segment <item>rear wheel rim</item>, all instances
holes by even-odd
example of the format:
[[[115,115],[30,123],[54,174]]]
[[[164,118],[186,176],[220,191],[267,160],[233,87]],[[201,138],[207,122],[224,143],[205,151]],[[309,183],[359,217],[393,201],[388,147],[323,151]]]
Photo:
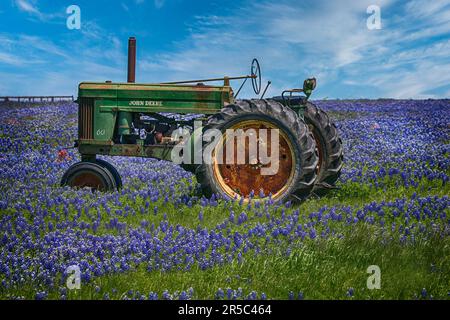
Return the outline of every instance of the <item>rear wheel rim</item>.
[[[82,171],[74,175],[70,180],[68,184],[73,188],[80,188],[78,189],[86,188],[90,188],[94,190],[104,191],[108,188],[105,182],[102,178],[102,177],[95,173],[91,171],[87,171]]]
[[[275,158],[278,163],[278,171],[273,175],[261,175],[261,168],[271,166],[261,164],[258,150],[258,157],[249,162],[249,139],[245,138],[245,164],[237,164],[237,139],[234,140],[234,160],[233,164],[229,164],[224,161],[219,162],[218,155],[221,150],[225,160],[226,150],[224,147],[226,143],[226,133],[223,134],[223,143],[216,146],[213,155],[213,168],[214,176],[221,190],[227,195],[232,198],[241,197],[248,199],[253,191],[254,193],[254,198],[263,198],[271,195],[274,200],[281,197],[290,186],[294,177],[296,162],[295,153],[291,141],[283,131],[277,126],[267,121],[261,120],[249,120],[239,122],[231,127],[230,129],[236,130],[241,129],[245,132],[249,129],[255,129],[258,140],[260,137],[259,129],[267,129],[267,155],[271,155],[271,129],[278,129],[279,135],[279,156]]]

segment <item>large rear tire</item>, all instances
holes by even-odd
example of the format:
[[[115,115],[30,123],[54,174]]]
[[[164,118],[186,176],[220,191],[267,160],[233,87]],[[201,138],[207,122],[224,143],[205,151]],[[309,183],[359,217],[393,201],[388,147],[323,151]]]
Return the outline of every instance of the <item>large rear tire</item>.
[[[334,188],[336,182],[340,176],[343,165],[344,154],[342,141],[339,135],[339,133],[334,123],[331,122],[327,113],[310,102],[307,102],[304,117],[305,121],[313,135],[317,145],[319,157],[317,177],[316,183],[313,192],[319,195],[323,195],[329,190]]]
[[[209,119],[204,129],[216,129],[223,133],[224,142],[220,144],[212,141],[204,145],[204,151],[207,146],[212,150],[212,160],[209,164],[204,161],[196,170],[197,179],[205,195],[220,194],[228,198],[264,198],[271,194],[272,199],[278,201],[292,200],[296,201],[305,199],[313,189],[316,178],[316,169],[318,157],[314,139],[307,126],[294,111],[275,101],[261,100],[243,100],[227,106]],[[227,129],[242,130],[246,133],[248,129],[254,129],[257,135],[257,139],[261,138],[261,129],[268,129],[269,134],[275,134],[270,129],[279,129],[278,158],[278,169],[276,173],[268,175],[262,175],[260,157],[255,162],[248,161],[248,143],[243,143],[246,150],[246,164],[237,164],[237,162],[220,164],[217,158],[219,147],[225,150]],[[270,153],[272,149],[271,140],[267,134],[267,145]],[[233,138],[234,149],[239,146]],[[215,148],[211,148],[210,144],[215,144]]]

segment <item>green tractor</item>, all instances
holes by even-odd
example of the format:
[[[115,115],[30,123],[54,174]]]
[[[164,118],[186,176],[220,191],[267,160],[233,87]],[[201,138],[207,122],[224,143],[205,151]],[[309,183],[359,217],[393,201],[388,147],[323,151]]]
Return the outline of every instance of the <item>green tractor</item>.
[[[303,200],[312,193],[322,194],[334,186],[340,174],[343,162],[342,142],[335,125],[331,122],[327,114],[307,100],[316,86],[315,78],[305,80],[302,89],[285,90],[281,96],[263,99],[270,82],[266,86],[260,98],[244,100],[236,99],[246,81],[250,78],[255,95],[261,94],[261,70],[257,60],[253,59],[250,75],[154,84],[135,84],[136,39],[129,38],[128,83],[96,83],[84,82],[79,85],[78,102],[78,138],[75,144],[81,156],[81,161],[71,166],[62,177],[60,185],[106,191],[122,188],[121,174],[109,163],[96,157],[98,155],[146,157],[170,161],[175,161],[195,174],[205,197],[214,194],[229,198],[261,198],[270,197],[275,201]],[[236,94],[230,85],[231,80],[244,80]],[[267,154],[277,152],[271,163],[267,162]],[[223,85],[215,86],[204,84],[215,81],[223,81]],[[276,169],[268,175],[267,168],[275,164]],[[214,137],[205,138],[209,132],[216,132]],[[265,147],[265,158],[260,154]],[[239,159],[240,150],[244,156]]]

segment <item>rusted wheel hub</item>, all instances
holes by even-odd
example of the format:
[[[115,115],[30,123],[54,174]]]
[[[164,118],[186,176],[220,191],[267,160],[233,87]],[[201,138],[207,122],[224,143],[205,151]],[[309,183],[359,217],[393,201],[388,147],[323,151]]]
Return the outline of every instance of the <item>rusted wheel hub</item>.
[[[239,134],[244,134],[244,139],[235,138],[231,141],[227,141],[227,134],[223,133],[223,143],[217,146],[214,152],[213,159],[213,169],[215,177],[221,189],[229,196],[233,198],[235,196],[247,198],[253,193],[255,198],[263,197],[270,195],[275,199],[289,186],[294,174],[295,168],[295,158],[293,148],[289,140],[286,135],[274,125],[269,122],[261,120],[249,120],[240,122],[231,127],[239,138]],[[278,155],[272,156],[272,150],[277,148],[272,148],[272,134],[278,134]],[[262,161],[261,154],[261,148],[265,148],[267,156],[278,163],[267,163],[268,161]],[[278,165],[278,170],[274,169],[274,174],[262,174],[262,169],[271,167],[275,169]],[[245,151],[245,162],[238,161],[238,147],[241,151]],[[234,147],[234,153],[232,158],[228,160],[227,153],[229,147]],[[256,155],[250,144],[253,141],[257,141],[257,150]],[[277,131],[269,129],[278,129]],[[219,160],[222,155],[222,161]]]
[[[101,177],[96,174],[92,172],[87,171],[83,171],[74,176],[69,182],[69,185],[74,188],[84,188],[88,187],[93,189],[94,190],[104,191],[107,187]]]

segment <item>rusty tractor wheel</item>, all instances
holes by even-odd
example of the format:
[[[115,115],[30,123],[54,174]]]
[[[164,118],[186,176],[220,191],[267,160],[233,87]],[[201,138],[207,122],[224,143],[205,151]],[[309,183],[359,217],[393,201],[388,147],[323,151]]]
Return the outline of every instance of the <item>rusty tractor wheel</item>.
[[[197,167],[196,175],[205,195],[220,194],[228,198],[264,198],[268,196],[277,201],[291,200],[295,201],[302,200],[308,196],[314,186],[318,157],[314,139],[305,123],[289,108],[275,101],[261,100],[243,100],[227,106],[208,120],[205,129],[217,129],[221,136],[219,142],[214,140],[203,147],[211,157],[211,161],[205,161]],[[273,164],[268,160],[273,156],[271,152],[277,150],[275,146],[279,147],[278,152],[272,160]],[[257,152],[252,152],[251,141],[257,146]],[[228,156],[227,150],[233,148],[232,156]],[[261,157],[261,146],[265,146],[265,151]],[[240,148],[244,157],[238,158]],[[235,136],[229,136],[230,129],[234,132]],[[275,133],[279,139],[271,139]]]
[[[95,191],[112,191],[117,188],[115,180],[111,172],[107,169],[99,164],[91,162],[78,162],[70,167],[63,176],[61,180],[61,186],[68,186],[79,189],[85,188],[89,188]]]
[[[100,159],[96,159],[96,163],[108,170],[109,170],[112,175],[113,175],[117,189],[121,189],[123,185],[121,177],[119,173],[115,167],[110,163],[104,160]]]
[[[333,188],[341,173],[343,165],[343,145],[336,126],[330,120],[326,112],[315,106],[315,105],[307,101],[304,117],[307,124],[314,137],[318,151],[319,159],[317,170],[317,180],[313,192],[319,195],[323,195],[329,190]]]

